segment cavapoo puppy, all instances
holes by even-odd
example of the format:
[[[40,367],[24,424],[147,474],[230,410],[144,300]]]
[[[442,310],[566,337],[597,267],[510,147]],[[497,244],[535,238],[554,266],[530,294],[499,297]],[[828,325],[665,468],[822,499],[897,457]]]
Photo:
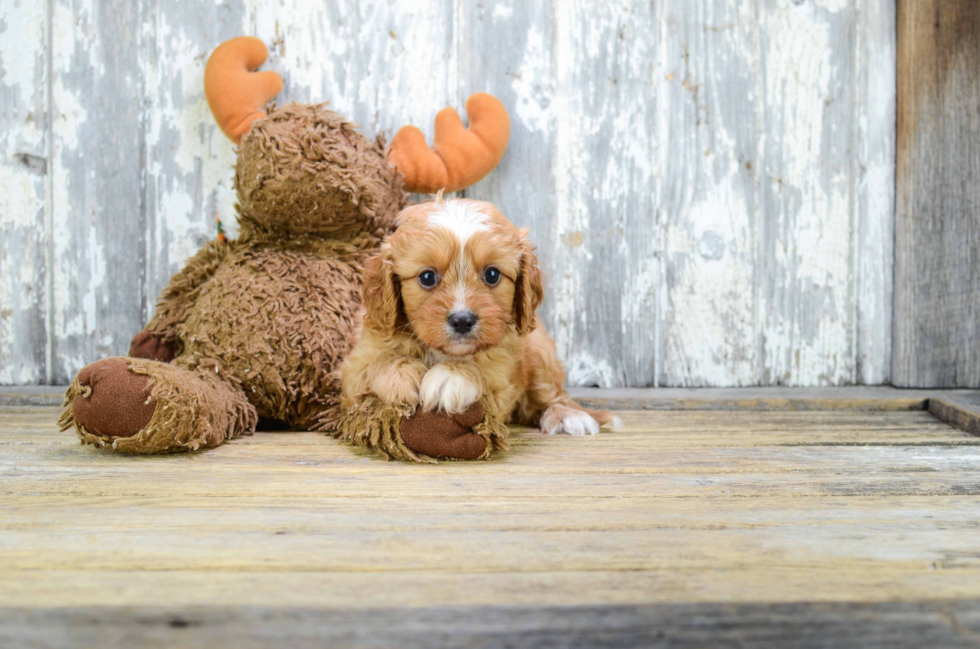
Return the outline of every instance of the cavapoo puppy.
[[[441,193],[432,201],[410,206],[397,216],[397,230],[383,243],[380,254],[366,262],[363,294],[366,311],[361,338],[342,369],[343,397],[349,404],[373,394],[383,402],[413,412],[418,405],[423,412],[441,410],[451,415],[464,413],[479,401],[493,420],[540,426],[543,433],[597,434],[601,425],[616,424],[610,413],[590,411],[573,402],[564,390],[564,373],[551,340],[535,318],[544,293],[536,255],[525,230],[518,230],[491,203],[465,199],[444,200]]]

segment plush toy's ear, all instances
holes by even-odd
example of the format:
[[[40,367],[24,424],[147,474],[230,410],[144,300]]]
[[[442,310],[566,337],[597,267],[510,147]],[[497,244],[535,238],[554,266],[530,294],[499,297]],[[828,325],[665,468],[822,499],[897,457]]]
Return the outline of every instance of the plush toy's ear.
[[[526,238],[526,230],[522,230],[522,252],[514,299],[514,315],[518,333],[525,336],[536,328],[536,311],[542,302],[544,294],[543,284],[536,254],[533,246]]]
[[[404,126],[391,140],[388,157],[406,177],[406,188],[412,192],[433,193],[440,189],[454,192],[476,183],[489,173],[501,161],[509,141],[510,123],[508,113],[499,100],[488,94],[478,93],[468,97],[466,109],[470,124],[468,129],[464,127],[456,111],[449,107],[439,112],[435,121],[434,148],[429,148],[421,131],[415,126]]]
[[[387,335],[393,334],[396,327],[405,320],[401,303],[400,282],[392,267],[390,245],[386,243],[382,245],[381,253],[370,258],[366,261],[364,269],[362,298],[366,310],[365,325]]]
[[[254,122],[266,115],[262,108],[282,90],[282,81],[279,75],[273,71],[253,72],[268,58],[268,49],[259,39],[252,37],[237,37],[218,46],[210,56],[205,68],[204,81],[206,98],[218,125],[231,140],[238,144]]]

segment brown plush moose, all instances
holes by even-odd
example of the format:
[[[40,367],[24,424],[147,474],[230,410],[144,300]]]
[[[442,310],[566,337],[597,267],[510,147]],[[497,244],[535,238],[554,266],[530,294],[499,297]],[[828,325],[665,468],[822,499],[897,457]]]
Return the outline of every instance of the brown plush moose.
[[[360,324],[362,263],[375,252],[408,198],[406,192],[457,191],[479,180],[499,163],[509,139],[509,118],[500,102],[486,94],[471,95],[466,106],[471,127],[465,129],[454,109],[443,109],[436,118],[435,148],[430,150],[417,127],[401,128],[386,152],[383,135],[370,142],[346,119],[320,105],[265,106],[283,87],[276,72],[254,72],[267,58],[266,46],[256,38],[240,37],[220,45],[209,58],[205,73],[206,96],[218,124],[229,138],[240,144],[235,175],[240,231],[237,241],[210,241],[172,278],[158,301],[155,316],[133,340],[128,357],[108,358],[83,367],[68,389],[61,428],[74,427],[82,441],[132,454],[166,453],[207,448],[254,431],[261,419],[276,420],[289,427],[334,432],[339,415],[339,368],[355,341]],[[473,436],[474,422],[439,414],[420,413],[411,423],[415,439],[423,438],[429,454],[452,457],[461,436]]]

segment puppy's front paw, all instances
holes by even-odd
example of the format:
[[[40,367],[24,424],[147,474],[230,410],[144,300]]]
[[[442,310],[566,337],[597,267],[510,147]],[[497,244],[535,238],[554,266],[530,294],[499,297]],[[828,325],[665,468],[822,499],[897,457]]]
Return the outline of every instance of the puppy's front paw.
[[[397,405],[417,406],[419,402],[419,387],[420,381],[419,374],[410,367],[403,365],[395,365],[380,372],[370,381],[370,388],[380,399],[387,403]]]
[[[546,409],[541,418],[540,425],[542,432],[546,434],[569,434],[574,436],[595,435],[599,433],[600,425],[591,415],[584,411],[557,404]]]
[[[440,363],[429,369],[422,380],[419,392],[420,401],[425,411],[440,409],[450,414],[462,413],[482,396],[482,388],[466,375],[444,364]]]

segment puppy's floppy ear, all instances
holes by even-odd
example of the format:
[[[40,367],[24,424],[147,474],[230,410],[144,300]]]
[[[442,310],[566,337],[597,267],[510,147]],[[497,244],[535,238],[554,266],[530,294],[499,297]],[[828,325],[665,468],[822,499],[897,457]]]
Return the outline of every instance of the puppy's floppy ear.
[[[518,333],[525,336],[536,328],[536,311],[543,299],[543,285],[537,258],[534,247],[526,238],[527,230],[521,229],[521,250],[520,269],[516,283],[514,301],[514,315]]]
[[[365,325],[385,334],[392,335],[402,316],[403,309],[401,304],[400,281],[393,271],[390,244],[384,243],[380,253],[368,259],[365,263],[363,281],[362,297],[366,310]]]

